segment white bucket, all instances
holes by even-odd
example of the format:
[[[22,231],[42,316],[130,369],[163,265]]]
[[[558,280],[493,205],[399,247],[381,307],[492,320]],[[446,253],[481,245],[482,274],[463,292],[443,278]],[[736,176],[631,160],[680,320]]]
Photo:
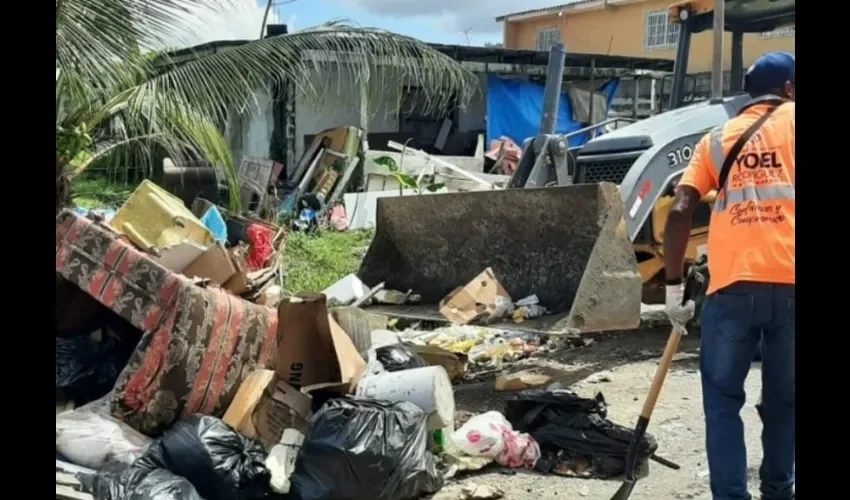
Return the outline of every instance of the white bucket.
[[[441,429],[453,425],[455,404],[452,384],[446,371],[441,365],[418,368],[394,372],[384,372],[365,377],[358,383],[357,396],[373,399],[380,399],[394,402],[403,401],[413,403],[429,414],[428,425],[429,430]]]

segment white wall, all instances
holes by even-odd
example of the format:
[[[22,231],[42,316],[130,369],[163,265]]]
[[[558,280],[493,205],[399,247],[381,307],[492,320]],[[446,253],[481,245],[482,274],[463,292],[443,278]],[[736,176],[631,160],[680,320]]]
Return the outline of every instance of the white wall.
[[[301,89],[296,98],[295,139],[295,159],[299,159],[304,151],[303,137],[341,126],[361,126],[361,86],[352,73],[345,69],[328,70],[323,68],[312,75],[313,89]],[[273,116],[271,99],[266,92],[257,92],[256,99],[242,115],[231,118],[227,132],[235,164],[244,156],[268,157],[273,129]],[[365,112],[369,133],[394,133],[399,131],[399,110],[403,81],[401,76],[388,71],[372,74],[367,86],[368,106]],[[487,74],[479,74],[480,91],[474,94],[465,109],[460,109],[458,128],[462,132],[485,128],[487,84]]]
[[[361,126],[361,84],[349,70],[343,69],[325,70],[315,73],[312,80],[318,83],[313,90],[301,91],[296,99],[296,158],[300,158],[304,151],[303,136],[316,134],[324,130],[341,126]],[[364,110],[369,133],[390,133],[398,131],[398,110],[401,91],[401,83],[399,77],[386,72],[386,74],[373,74],[366,86],[368,107]]]
[[[255,100],[251,101],[241,113],[233,112],[225,131],[225,135],[232,152],[234,164],[238,165],[244,156],[249,156],[265,158],[269,156],[274,124],[274,118],[271,98],[267,91],[262,90],[255,93]]]

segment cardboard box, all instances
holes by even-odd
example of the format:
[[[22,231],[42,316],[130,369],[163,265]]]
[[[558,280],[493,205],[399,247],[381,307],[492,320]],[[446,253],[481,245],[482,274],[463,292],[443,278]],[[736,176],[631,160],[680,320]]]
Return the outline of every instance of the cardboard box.
[[[160,257],[154,257],[155,260],[165,267],[178,273],[183,273],[185,269],[205,252],[205,247],[193,242],[187,240],[176,245],[160,250]]]
[[[510,313],[513,307],[513,302],[510,296],[496,278],[492,268],[487,268],[465,286],[455,289],[440,302],[440,313],[447,319],[456,324],[466,324],[476,321],[489,321],[499,319]]]
[[[231,251],[230,253],[231,261],[236,271],[234,275],[229,278],[223,285],[224,288],[234,294],[240,294],[248,290],[250,286],[250,282],[247,276],[247,268],[244,257],[241,253]]]
[[[296,296],[284,298],[279,305],[278,348],[277,376],[282,380],[306,393],[320,388],[336,390],[347,393],[353,393],[360,376],[365,372],[366,364],[349,337],[328,313],[324,294],[300,294]]]
[[[189,278],[204,278],[209,279],[211,284],[221,286],[238,271],[231,260],[229,251],[220,242],[216,242],[205,251],[183,270],[183,274]]]
[[[308,420],[310,416],[312,401],[310,397],[281,380],[272,370],[256,370],[247,377],[240,387],[234,399],[223,417],[223,421],[245,436],[259,440],[268,451],[275,445],[279,443],[285,429],[292,428],[306,434]]]

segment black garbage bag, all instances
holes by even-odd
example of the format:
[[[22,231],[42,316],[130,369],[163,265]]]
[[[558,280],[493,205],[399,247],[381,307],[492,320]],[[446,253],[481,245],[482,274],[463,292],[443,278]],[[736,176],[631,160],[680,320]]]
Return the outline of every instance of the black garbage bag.
[[[386,371],[391,372],[401,371],[411,369],[425,367],[429,365],[420,356],[401,343],[397,343],[375,348],[376,359],[383,367]]]
[[[153,469],[165,469],[188,480],[205,500],[248,500],[265,497],[270,491],[270,473],[264,463],[266,454],[261,444],[238,433],[217,418],[204,415],[193,415],[176,423],[159,438],[153,442],[143,456],[134,463],[134,467]]]
[[[608,478],[620,475],[625,471],[625,459],[628,448],[634,436],[633,430],[613,423],[607,419],[607,406],[602,394],[598,393],[594,399],[582,398],[567,390],[550,391],[536,389],[523,391],[507,402],[505,416],[516,430],[529,433],[540,445],[543,456],[536,467],[543,472],[562,471],[574,471],[578,475],[600,478]],[[651,434],[647,433],[638,445],[637,456],[639,462],[647,460],[657,449],[657,442]]]
[[[310,420],[308,433],[300,451],[294,472],[291,478],[293,500],[406,500],[437,492],[443,486],[443,479],[437,470],[436,458],[428,451],[427,415],[415,405],[405,402],[395,403],[351,397],[329,400]]]
[[[97,325],[87,332],[79,332],[72,336],[56,337],[56,388],[60,389],[79,405],[102,397],[112,389],[120,373],[126,365],[141,337],[141,332],[119,318],[115,319],[108,315],[103,315]],[[101,329],[104,336],[103,340],[97,340],[89,334],[96,329]]]
[[[188,480],[163,469],[150,469],[133,466],[120,471],[101,471],[94,477],[93,496],[95,500],[204,500]]]

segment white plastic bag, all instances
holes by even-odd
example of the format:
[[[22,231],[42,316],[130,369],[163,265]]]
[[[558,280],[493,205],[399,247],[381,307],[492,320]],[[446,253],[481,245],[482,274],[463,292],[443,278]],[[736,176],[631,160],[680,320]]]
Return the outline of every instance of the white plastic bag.
[[[450,435],[450,440],[453,446],[464,454],[471,456],[480,456],[492,458],[500,465],[513,468],[524,467],[533,468],[541,454],[539,445],[530,435],[514,431],[511,425],[501,413],[492,411],[471,418],[459,429]]]
[[[106,462],[117,461],[128,465],[141,456],[153,439],[140,433],[108,414],[107,405],[110,394],[100,399],[74,410],[64,412],[56,416],[56,450],[73,464],[99,470]]]
[[[283,494],[289,493],[291,486],[290,477],[295,468],[295,464],[298,453],[304,441],[305,437],[301,432],[295,429],[285,429],[280,442],[272,447],[264,463],[271,473],[271,487],[276,493]]]

